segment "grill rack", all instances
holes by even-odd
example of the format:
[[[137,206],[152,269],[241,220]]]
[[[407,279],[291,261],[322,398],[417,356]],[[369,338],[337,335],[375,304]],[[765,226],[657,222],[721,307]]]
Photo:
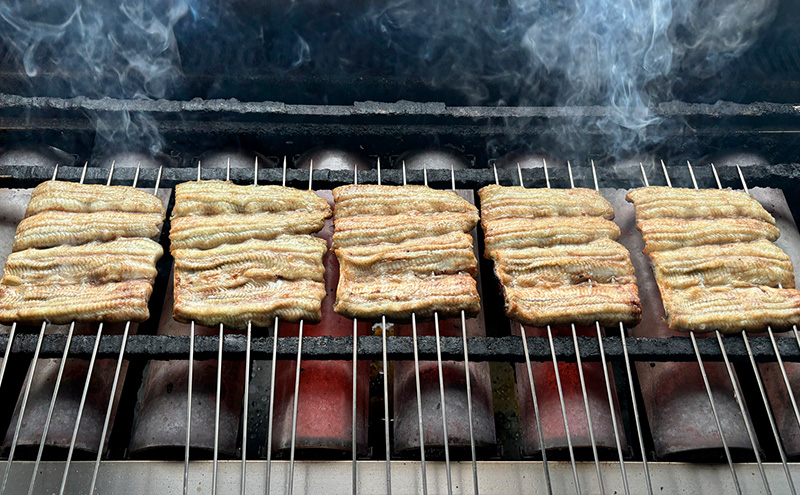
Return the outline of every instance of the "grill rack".
[[[352,337],[304,337],[301,352],[296,337],[277,338],[278,347],[276,355],[277,359],[353,359]],[[628,337],[624,340],[633,361],[695,361],[696,353],[688,338],[655,339]],[[164,359],[185,358],[190,349],[190,339],[186,337],[138,335],[129,337],[125,359]],[[517,337],[469,338],[469,354],[472,361],[498,361],[525,362],[521,339]],[[217,336],[195,337],[193,350],[195,359],[214,359],[217,355],[233,359],[244,359],[246,337],[239,335],[225,335],[222,347]],[[780,357],[775,354],[772,342],[766,337],[749,338],[753,356],[757,362],[771,362],[781,358],[788,362],[800,362],[800,336],[795,330],[795,338],[777,337],[775,345],[780,351]],[[96,341],[94,336],[74,336],[68,350],[63,347],[68,338],[62,335],[48,335],[42,339],[40,357],[57,357],[69,352],[69,357],[89,357]],[[547,361],[557,354],[559,361],[574,362],[577,358],[571,337],[555,337],[552,352],[545,337],[527,338],[530,360]],[[729,357],[732,362],[749,362],[750,356],[744,342],[725,337],[726,357],[718,344],[710,339],[701,339],[696,344],[705,361],[720,361]],[[499,175],[512,183],[516,175],[508,171],[494,172],[484,169],[459,171],[458,187],[474,188],[490,183]],[[0,186],[23,187],[29,182],[34,185],[51,177],[39,167],[28,167],[28,173],[5,175],[4,167],[0,167]],[[410,337],[387,337],[387,352],[391,360],[411,360],[415,352]],[[326,175],[331,187],[352,183],[351,172],[313,171],[316,189],[326,188]],[[358,360],[375,360],[381,357],[380,337],[358,337]],[[86,177],[88,182],[105,182],[106,170],[65,167],[59,170],[59,180],[68,180],[73,175]],[[463,360],[463,339],[456,337],[442,337],[440,360]],[[21,327],[13,345],[9,352],[14,355],[26,355],[36,351],[36,338]],[[579,336],[580,358],[585,361],[600,361],[601,355],[597,339]],[[624,356],[621,338],[603,336],[604,356],[608,361],[622,361]],[[122,340],[121,336],[104,336],[98,346],[97,357],[118,357]],[[195,171],[191,169],[166,169],[162,185],[194,180]],[[436,339],[432,337],[418,337],[419,359],[436,361]],[[412,183],[416,174],[429,176],[431,186],[450,186],[450,172],[433,170],[408,174]],[[270,357],[273,351],[272,338],[253,338],[252,343],[252,358]],[[300,170],[284,171],[287,185],[305,186],[309,180],[308,173]],[[383,182],[387,184],[399,183],[400,170],[383,170]],[[264,183],[282,173],[275,169],[259,170],[258,181]],[[357,182],[363,183],[379,177],[379,171],[360,171]],[[225,178],[224,170],[203,170],[204,179]],[[123,181],[133,171],[121,169],[115,173],[115,180]],[[247,175],[244,170],[228,171],[234,181]],[[528,187],[541,187],[533,177],[524,180]],[[792,176],[797,167],[789,164],[782,167],[790,171],[782,179]],[[0,350],[6,351],[8,336],[0,336]],[[755,178],[755,183],[770,182],[768,173]],[[156,175],[144,170],[140,181],[146,184],[148,175]],[[558,180],[560,174],[551,172],[552,180]],[[250,183],[251,175],[240,182]],[[736,171],[728,170],[735,178]]]

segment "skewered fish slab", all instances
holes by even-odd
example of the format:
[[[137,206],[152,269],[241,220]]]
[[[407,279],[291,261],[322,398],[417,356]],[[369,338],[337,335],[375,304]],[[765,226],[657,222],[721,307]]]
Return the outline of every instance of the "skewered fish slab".
[[[36,214],[48,211],[75,212],[85,213],[107,211],[115,211],[133,213],[155,213],[164,215],[164,206],[161,200],[153,195],[129,186],[110,186],[57,181],[48,181],[39,185],[32,191],[31,198],[27,206],[25,216],[30,217]]]
[[[437,213],[424,215],[408,214],[400,214],[388,216],[360,216],[340,218],[335,219],[335,230],[333,238],[333,244],[335,248],[339,248],[376,243],[398,243],[411,239],[418,239],[424,237],[433,237],[446,234],[450,232],[470,232],[477,224],[479,219],[477,209],[467,213]]]
[[[679,189],[648,187],[631,191],[626,197],[633,202],[639,227],[642,231],[646,246],[645,252],[650,254],[664,307],[668,326],[677,331],[706,331],[719,330],[724,332],[763,331],[769,326],[784,327],[800,321],[800,292],[790,288],[776,288],[780,285],[794,287],[794,275],[789,257],[770,242],[780,236],[773,217],[750,195],[740,191]]]
[[[603,326],[612,326],[620,324],[635,325],[641,318],[641,305],[638,295],[638,290],[635,284],[582,284],[548,287],[510,287],[503,285],[506,299],[506,313],[513,319],[521,323],[538,327],[549,325],[562,326],[571,324],[584,325],[593,325],[598,322]]]
[[[406,214],[434,214],[448,212],[477,214],[475,207],[452,191],[435,190],[426,186],[408,185],[404,186],[351,185],[334,188],[334,214],[337,219],[360,215],[379,216]]]
[[[250,185],[244,186],[216,180],[179,183],[175,188],[175,204],[172,214],[175,218],[193,215],[217,215],[239,213],[276,213],[295,212],[322,213],[324,218],[330,217],[331,211],[328,203],[313,192],[273,185]]]
[[[680,290],[662,290],[662,297],[667,316],[667,322],[671,329],[682,331],[708,331],[717,330],[728,333],[744,331],[765,331],[769,325],[775,328],[786,328],[800,323],[800,291],[793,289],[779,289],[767,287],[702,287],[698,286]]]
[[[193,321],[208,326],[223,324],[232,328],[245,328],[249,320],[256,326],[272,325],[275,317],[288,322],[318,322],[321,317],[321,303],[325,295],[323,257],[327,251],[327,241],[308,235],[323,229],[325,219],[331,216],[331,208],[326,201],[312,192],[277,186],[240,186],[220,181],[202,181],[178,184],[170,234],[172,254],[175,260],[174,319],[186,323]]]
[[[521,249],[535,247],[546,247],[564,244],[582,244],[601,239],[617,240],[620,235],[620,229],[615,223],[601,218],[591,217],[553,217],[551,218],[507,218],[489,222],[484,226],[485,236],[485,257],[492,259],[494,251],[501,249]]]
[[[64,245],[79,245],[96,241],[111,241],[121,238],[152,238],[158,234],[163,218],[161,214],[153,214],[103,211],[87,213],[48,211],[26,218],[18,225],[13,247],[14,252],[32,248],[46,248]]]
[[[163,254],[163,249],[158,243],[149,239],[120,239],[105,243],[97,242],[75,246],[61,246],[44,249],[28,249],[13,253],[8,257],[3,274],[2,285],[39,284],[75,284],[84,283],[101,284],[131,280],[153,280],[156,275],[155,263]]]
[[[659,285],[666,289],[683,289],[695,286],[729,286],[733,287],[760,286],[794,288],[795,282],[791,260],[780,248],[764,239],[755,242],[693,247],[688,247],[670,251],[651,253],[655,277]]]
[[[685,219],[708,218],[748,218],[763,221],[775,226],[775,219],[754,199],[748,194],[742,191],[710,189],[694,189],[674,188],[659,186],[651,186],[633,190],[627,194],[626,198],[634,203],[637,221],[659,218],[680,218]]]
[[[623,284],[635,284],[636,280],[629,253],[623,246],[616,242],[606,239],[578,245],[561,245],[547,248],[501,249],[494,252],[495,272],[502,285],[510,287],[527,287],[555,285],[575,285],[591,281],[602,284],[614,283]]]
[[[324,225],[325,212],[288,212],[279,214],[265,213],[241,214],[226,214],[207,216],[190,216],[173,218],[171,222],[170,238],[172,250],[189,248],[208,249],[227,244],[236,244],[252,239],[268,241],[284,234],[310,234],[321,230]]]
[[[413,312],[417,318],[432,318],[437,311],[440,318],[458,317],[463,309],[467,317],[476,316],[480,311],[480,302],[475,279],[468,273],[459,273],[454,275],[438,275],[423,277],[418,277],[412,274],[396,276],[379,276],[356,280],[340,277],[334,311],[347,317],[371,320],[377,320],[384,316],[394,321],[409,321]]]
[[[763,239],[774,241],[778,239],[780,235],[779,229],[770,223],[759,220],[743,218],[696,219],[692,220],[664,218],[660,219],[643,220],[636,223],[641,231],[645,242],[644,253],[651,253],[693,246],[716,245],[740,242],[747,242]]]
[[[52,323],[145,321],[149,316],[148,303],[156,273],[155,262],[164,254],[161,246],[150,238],[157,236],[164,217],[164,206],[159,198],[131,187],[77,184],[64,182],[50,181],[37,186],[32,193],[26,212],[26,217],[17,227],[12,254],[8,257],[0,287],[0,322],[33,324],[47,321]]]
[[[537,326],[574,324],[591,325],[597,322],[605,326],[638,323],[641,317],[641,308],[634,270],[627,249],[615,241],[620,237],[620,228],[609,220],[614,218],[613,208],[596,190],[579,188],[566,190],[548,189],[529,189],[491,185],[480,190],[486,246],[485,256],[495,261],[495,273],[503,287],[507,315],[520,323]]]
[[[423,186],[352,186],[340,187],[334,190],[335,233],[332,240],[341,268],[334,311],[347,317],[373,321],[385,316],[395,321],[409,321],[413,313],[419,318],[430,318],[436,313],[443,318],[459,316],[462,310],[471,317],[480,311],[480,301],[474,277],[477,272],[472,236],[466,233],[474,228],[478,220],[477,209],[454,192],[436,190]]]
[[[592,189],[581,188],[563,189],[528,189],[517,186],[509,186],[490,185],[481,189],[479,193],[481,200],[481,216],[484,228],[488,222],[505,218],[569,217],[584,216],[601,217],[611,221],[614,217],[614,212],[609,202],[602,197],[599,192]]]
[[[147,302],[152,292],[152,282],[148,280],[134,280],[101,284],[84,283],[78,284],[28,284],[13,286],[0,285],[0,323],[9,324],[15,322],[30,324],[36,324],[44,320],[54,324],[66,324],[73,321],[86,322],[138,322],[145,321],[149,316]]]

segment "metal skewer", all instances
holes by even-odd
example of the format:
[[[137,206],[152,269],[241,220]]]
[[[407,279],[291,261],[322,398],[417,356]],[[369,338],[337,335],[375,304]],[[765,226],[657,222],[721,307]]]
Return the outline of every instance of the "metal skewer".
[[[9,472],[12,465],[23,418],[29,395],[36,365],[41,348],[42,343],[47,322],[43,322],[41,326],[34,354],[31,363],[31,367],[26,384],[22,402],[16,425],[8,458],[6,462],[6,466],[3,477],[2,484],[0,487],[0,494],[5,493],[5,489],[7,484]]]
[[[782,443],[764,387],[760,371],[755,361],[747,334],[747,332],[742,332],[742,337],[746,347],[748,355],[767,414],[782,464],[791,493],[795,495],[796,491],[791,475]],[[787,375],[783,360],[776,342],[771,326],[768,326],[767,329],[774,351],[776,355],[780,370],[789,395],[798,424],[800,424],[800,414],[798,414],[797,403]],[[718,188],[723,189],[717,173],[716,168],[712,162],[711,166]],[[749,192],[741,170],[737,164],[737,168],[744,190]],[[781,283],[778,288],[783,288]]]
[[[269,494],[270,490],[271,473],[272,451],[273,422],[274,414],[274,401],[275,395],[276,373],[277,354],[279,325],[279,318],[276,316],[274,320],[273,331],[273,338],[270,385],[268,418],[267,435],[267,451],[266,449],[267,459],[266,486],[266,493]]]
[[[191,436],[191,421],[193,382],[194,354],[195,338],[195,323],[193,320],[190,325],[190,346],[188,366],[187,400],[186,421],[186,440],[184,458],[184,474],[183,491],[184,495],[188,495],[188,483]],[[201,182],[201,161],[198,159],[197,176],[197,181]]]
[[[66,461],[59,491],[59,495],[63,495],[64,493],[67,479],[77,437],[88,392],[95,363],[104,324],[101,322],[98,327],[94,345],[80,402]],[[111,185],[115,162],[112,162],[106,186]],[[137,164],[137,171],[134,180],[134,188],[137,181],[141,163]]]
[[[712,391],[698,346],[697,346],[695,333],[691,330],[689,333],[698,363],[703,381],[721,441],[729,466],[737,493],[741,494],[742,492],[729,449],[725,437],[717,410]],[[668,187],[672,188],[672,184],[664,162],[662,159],[661,162],[662,168]],[[646,185],[648,184],[644,168],[642,167],[643,177]]]
[[[440,401],[443,431],[443,438],[445,458],[447,487],[448,495],[452,495],[452,480],[450,459],[449,452],[449,442],[447,429],[446,410],[443,371],[443,366],[441,356],[441,344],[439,324],[439,317],[438,312],[434,312],[434,322],[437,353],[437,363],[439,378]],[[424,185],[428,188],[427,166],[423,162],[423,171]]]
[[[472,396],[471,393],[471,381],[469,361],[465,311],[461,309],[461,323],[463,350],[464,354],[465,380],[467,398],[467,406],[469,426],[470,444],[472,469],[473,483],[473,491],[475,495],[478,495],[479,491],[477,468],[477,462],[476,449],[474,435]],[[453,191],[456,191],[456,182],[455,177],[454,166],[451,162],[451,186]]]
[[[218,336],[218,355],[216,381],[215,410],[214,437],[213,459],[212,478],[212,495],[216,494],[217,479],[218,471],[218,462],[219,442],[221,393],[222,371],[222,361],[224,334],[224,327],[220,322]]]
[[[547,493],[552,495],[552,483],[548,463],[544,436],[539,407],[530,357],[526,332],[523,325],[519,322],[519,328],[525,355],[525,362],[530,386],[539,441],[542,457]],[[517,167],[521,187],[525,188],[520,166],[518,162]],[[497,171],[495,165],[494,170],[497,184],[499,185],[497,178]]]
[[[385,469],[387,494],[391,495],[392,491],[391,482],[391,454],[390,431],[389,401],[388,386],[388,377],[389,373],[387,348],[386,319],[383,315],[381,322],[382,352],[383,388],[384,424],[384,430],[385,452],[386,464]],[[427,489],[425,470],[424,446],[422,447],[423,479],[423,486]],[[381,185],[381,175],[380,160],[378,157],[377,166],[377,173],[378,185]],[[357,177],[357,163],[354,166],[354,184],[358,184]],[[403,161],[403,185],[407,184],[406,183],[405,165]],[[417,394],[418,406],[421,407],[419,400],[419,387],[417,387]],[[420,429],[420,439],[422,439],[422,432]],[[417,378],[419,375],[418,366],[417,368]],[[357,321],[354,317],[354,326]],[[355,423],[355,413],[353,422]]]
[[[563,390],[561,382],[557,356],[555,350],[551,326],[546,326],[553,364],[553,368],[554,372],[563,420],[570,459],[573,475],[576,493],[580,495],[581,491],[574,452],[570,433]],[[550,182],[546,159],[542,158],[547,190],[550,189]],[[592,442],[594,445],[593,433],[592,435]]]
[[[578,343],[576,327],[575,324],[570,324],[574,347],[576,355],[576,361],[584,404],[592,450],[593,454],[600,493],[604,494],[605,490],[601,472],[596,440],[594,432],[586,385],[580,353],[580,348]],[[574,189],[574,180],[570,161],[568,159],[567,164],[570,187]],[[613,402],[609,401],[609,407],[613,412]],[[618,446],[620,441],[617,441]]]
[[[416,324],[416,315],[412,312],[412,331],[415,373],[416,399],[417,404],[418,422],[420,449],[421,469],[423,494],[427,495],[428,491],[427,482],[427,471],[425,454],[424,433],[424,429],[422,412],[420,372],[418,352],[418,338]],[[402,166],[403,170],[404,186],[407,185],[406,178],[405,164],[403,160]],[[423,171],[425,182],[427,184],[427,176],[425,164],[423,165]]]
[[[752,448],[754,452],[759,470],[767,493],[771,493],[770,487],[762,463],[758,447],[749,417],[747,414],[743,403],[741,391],[728,358],[727,352],[724,345],[720,331],[715,329],[716,338],[720,347],[725,364],[734,392],[734,397],[740,410]],[[693,185],[695,190],[699,189],[691,164],[687,159],[687,165]]]
[[[249,412],[249,392],[250,366],[252,335],[252,322],[248,320],[247,327],[246,343],[245,366],[244,377],[242,435],[242,457],[241,472],[240,495],[245,495],[246,491],[247,443]],[[254,169],[253,186],[258,185],[258,156],[256,156],[254,162]]]
[[[28,495],[32,495],[34,488],[45,444],[56,402],[71,343],[74,333],[75,321],[72,321],[69,328],[62,357],[60,361],[53,392],[49,406],[48,411],[40,440],[38,451],[30,481],[28,491]],[[81,175],[80,184],[84,184],[88,163],[86,161]],[[107,184],[109,186],[113,175],[115,161],[111,163]],[[99,327],[102,331],[102,322]]]
[[[609,376],[609,372],[605,356],[602,334],[602,330],[598,321],[595,324],[597,337],[603,370],[603,376],[606,388],[612,425],[614,433],[624,490],[626,494],[630,495],[630,488],[628,482],[621,441],[618,429],[615,407],[611,386],[612,379]],[[590,161],[595,191],[599,192],[599,185],[595,165],[593,159]],[[645,470],[647,474],[648,488],[650,491],[649,480],[649,473],[647,473],[646,460],[645,461]],[[570,182],[573,183],[571,169],[570,167]],[[632,395],[632,401],[636,397]]]
[[[266,487],[266,493],[270,493],[271,477],[272,445],[274,410],[274,403],[276,380],[277,350],[278,344],[279,319],[276,315],[274,322],[273,329],[273,343],[271,367],[270,394],[267,433],[267,458]],[[284,156],[282,171],[282,187],[286,187],[287,161],[287,157]]]
[[[215,396],[215,412],[214,435],[213,457],[212,478],[212,495],[216,494],[218,470],[219,444],[220,416],[221,401],[222,371],[223,361],[222,356],[223,352],[224,332],[224,326],[220,322],[218,336],[218,353]],[[226,182],[230,182],[230,157],[228,157],[226,171]],[[245,378],[245,383],[248,381]]]
[[[105,442],[105,438],[109,427],[113,403],[115,398],[120,376],[123,359],[127,343],[131,322],[127,321],[124,329],[119,353],[110,395],[100,439],[97,455],[95,460],[89,494],[93,494],[95,488]],[[162,175],[163,167],[159,167],[159,171],[156,180],[153,194],[157,196]],[[140,170],[138,167],[133,182],[133,188],[138,184]],[[192,340],[192,350],[193,348],[193,338]]]
[[[294,473],[296,445],[298,407],[301,369],[303,340],[304,320],[301,319],[299,325],[295,380],[292,417],[292,431],[291,436],[290,459],[288,490],[288,495],[292,495],[294,486]],[[313,178],[313,160],[310,160],[308,190],[312,192]]]

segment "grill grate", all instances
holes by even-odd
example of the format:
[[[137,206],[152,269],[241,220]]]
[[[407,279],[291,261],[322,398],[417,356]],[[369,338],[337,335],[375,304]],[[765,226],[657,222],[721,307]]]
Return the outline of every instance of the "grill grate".
[[[389,361],[418,360],[437,361],[439,369],[441,399],[444,403],[441,361],[493,361],[525,363],[533,386],[530,363],[552,361],[556,370],[562,362],[614,362],[623,366],[633,402],[640,456],[645,452],[645,440],[639,418],[631,361],[676,362],[697,362],[703,371],[703,361],[723,361],[736,388],[732,363],[750,364],[755,372],[765,409],[771,416],[771,409],[762,387],[756,362],[777,362],[786,377],[784,362],[800,362],[800,334],[795,327],[793,337],[776,337],[770,329],[768,337],[728,336],[715,339],[669,338],[628,337],[621,325],[619,335],[602,336],[598,324],[596,337],[579,337],[572,326],[572,337],[547,336],[541,337],[517,337],[439,337],[437,317],[437,337],[417,336],[415,323],[413,337],[386,336],[386,321],[381,336],[359,336],[357,348],[350,337],[302,337],[302,323],[299,337],[279,337],[277,328],[271,337],[252,337],[251,327],[245,335],[225,334],[221,325],[215,336],[195,336],[193,324],[191,337],[159,335],[130,335],[102,335],[102,324],[95,335],[48,335],[44,324],[36,334],[14,324],[8,336],[0,336],[0,347],[6,352],[0,377],[1,385],[8,361],[16,356],[36,359],[49,357],[72,358],[90,359],[90,369],[96,359],[113,358],[118,362],[113,388],[117,387],[123,357],[130,360],[189,359],[190,381],[193,360],[218,359],[214,448],[211,492],[216,492],[220,463],[218,455],[220,391],[222,362],[227,359],[243,360],[272,359],[271,392],[275,389],[275,368],[280,360],[296,360],[292,450],[287,469],[289,494],[294,489],[294,436],[296,429],[301,359],[382,360],[385,368]],[[477,169],[461,171],[424,171],[386,170],[347,172],[321,170],[307,171],[287,169],[285,159],[283,169],[258,169],[257,180],[262,183],[284,183],[291,186],[325,188],[356,182],[398,184],[417,181],[441,188],[476,188],[492,182],[508,183],[523,182],[530,187],[543,185],[541,177],[534,177],[534,171]],[[160,188],[161,179],[166,187],[198,177],[192,169],[170,168],[164,170],[98,169],[83,167],[57,168],[58,179],[94,182],[111,181],[112,173],[119,184],[131,179]],[[39,167],[0,167],[0,187],[30,186],[51,178],[51,173]],[[385,473],[388,493],[393,483],[391,464],[387,378],[384,372]],[[753,179],[761,185],[792,176],[797,167],[785,165],[766,170],[754,170]],[[548,491],[570,485],[561,472],[555,479],[550,471],[561,469],[541,451]],[[588,170],[578,169],[575,178],[570,164],[566,170],[545,171],[544,183],[549,187],[551,179],[596,179]],[[203,178],[230,178],[242,184],[254,179],[243,170],[203,170]],[[749,433],[765,487],[769,490],[769,481],[776,485],[774,470],[760,458],[753,431]],[[581,476],[581,456],[570,449],[571,479],[578,494],[583,480],[586,489],[586,475]],[[484,464],[477,462],[475,443],[471,438],[472,484],[464,482],[458,491],[478,490],[479,471]],[[620,434],[615,430],[623,490],[629,492],[626,470],[639,465],[623,458]],[[28,488],[33,493],[49,424],[47,419]],[[599,490],[604,493],[602,461],[592,437],[594,466]],[[187,429],[184,468],[184,493],[190,486],[190,433]],[[241,480],[249,479],[246,467],[260,462],[247,460],[246,430],[242,440]],[[12,467],[26,462],[14,459],[15,439],[6,465],[2,491],[6,487]],[[452,492],[453,470],[448,451],[445,447],[445,469],[448,491]],[[780,446],[780,438],[772,425],[783,469],[791,484],[790,467]],[[90,486],[94,489],[104,452],[102,442],[97,454]],[[62,466],[61,493],[65,490],[77,425],[66,464]],[[23,406],[14,432],[18,434],[33,376],[32,372],[25,384]],[[727,180],[740,179],[746,191],[740,169],[721,169],[721,177]],[[427,491],[425,448],[422,440],[420,452],[423,491]],[[734,454],[726,453],[734,484],[740,489]],[[354,453],[351,482],[355,493],[361,463]],[[653,489],[646,454],[641,465],[649,492]],[[267,454],[267,480],[274,477],[270,448]],[[101,442],[105,439],[111,413],[109,402]],[[607,395],[612,413],[615,409],[607,375]],[[736,394],[742,413],[747,418],[739,389]],[[191,399],[187,403],[187,424],[191,426]],[[59,375],[51,403],[51,412],[58,392]],[[565,430],[569,429],[560,389]],[[589,416],[584,381],[581,373],[584,402]],[[419,402],[419,370],[416,366],[417,398]],[[245,405],[248,401],[249,381],[245,380]],[[711,388],[706,384],[710,402],[715,404]],[[445,408],[441,408],[446,439]],[[717,177],[715,168],[704,178]],[[666,179],[670,183],[666,166],[662,164]],[[269,409],[270,435],[273,411]],[[692,181],[696,185],[694,171],[690,168]],[[247,404],[243,424],[247,425]],[[231,473],[223,468],[226,479]]]

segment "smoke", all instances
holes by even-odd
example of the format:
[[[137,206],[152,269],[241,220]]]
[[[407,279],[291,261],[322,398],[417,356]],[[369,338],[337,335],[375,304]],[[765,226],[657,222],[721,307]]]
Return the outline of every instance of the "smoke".
[[[451,105],[601,106],[609,110],[603,117],[549,119],[540,144],[566,154],[582,157],[595,139],[612,155],[630,154],[658,143],[665,127],[677,124],[652,112],[659,103],[685,97],[681,88],[695,88],[690,95],[710,102],[721,95],[731,63],[749,50],[775,18],[779,0],[437,0],[280,0],[264,3],[247,0],[123,0],[121,4],[99,0],[0,0],[0,26],[3,38],[22,53],[25,71],[36,80],[53,80],[53,94],[62,94],[60,84],[68,84],[69,94],[129,98],[169,98],[206,97],[344,104],[363,99],[441,101]],[[142,114],[95,114],[99,136],[110,141],[157,150],[162,144],[155,122]],[[509,125],[542,125],[515,118]],[[250,86],[241,83],[253,76]]]
[[[22,0],[0,2],[0,24],[5,42],[21,53],[24,72],[34,80],[45,79],[44,93],[69,94],[75,96],[130,98],[164,98],[181,76],[181,63],[173,30],[174,26],[188,11],[188,4],[183,0],[124,0],[117,2],[98,0],[60,0],[53,2]],[[119,148],[148,149],[152,154],[160,150],[163,144],[155,122],[148,114],[121,112],[91,112],[100,140]]]

